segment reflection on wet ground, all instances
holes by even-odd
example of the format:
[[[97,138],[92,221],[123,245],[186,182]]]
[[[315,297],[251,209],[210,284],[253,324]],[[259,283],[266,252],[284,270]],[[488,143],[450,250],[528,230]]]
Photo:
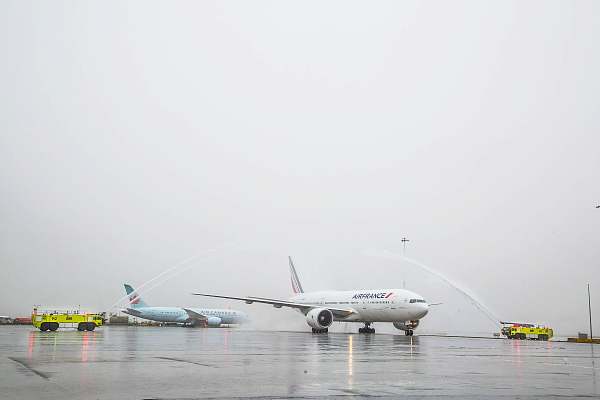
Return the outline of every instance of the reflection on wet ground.
[[[230,328],[206,329],[143,327],[106,327],[90,332],[70,331],[42,332],[30,327],[0,326],[0,385],[3,398],[71,398],[88,399],[131,398],[135,399],[166,398],[249,397],[396,396],[482,397],[598,396],[597,365],[594,345],[552,341],[546,342],[475,338],[395,335],[378,334],[372,335],[335,333],[322,335],[300,332],[261,332]]]

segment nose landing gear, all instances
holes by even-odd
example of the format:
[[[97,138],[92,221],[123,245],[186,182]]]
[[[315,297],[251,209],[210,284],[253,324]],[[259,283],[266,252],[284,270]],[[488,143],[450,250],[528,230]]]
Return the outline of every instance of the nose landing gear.
[[[409,329],[405,331],[405,335],[408,336],[413,336],[413,332],[414,333],[412,329]]]

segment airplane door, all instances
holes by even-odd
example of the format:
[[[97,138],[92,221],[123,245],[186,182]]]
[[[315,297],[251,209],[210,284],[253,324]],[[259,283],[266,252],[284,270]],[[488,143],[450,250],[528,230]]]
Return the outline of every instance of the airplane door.
[[[396,309],[396,305],[398,298],[397,296],[393,296],[391,299],[390,306],[391,309]]]

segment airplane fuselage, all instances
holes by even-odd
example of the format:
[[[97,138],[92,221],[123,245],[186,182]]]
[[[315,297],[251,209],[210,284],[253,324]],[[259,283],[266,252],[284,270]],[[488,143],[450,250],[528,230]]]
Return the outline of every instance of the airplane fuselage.
[[[139,308],[125,310],[129,315],[159,322],[164,322],[185,323],[189,321],[190,315],[184,309],[176,307],[137,307]],[[212,309],[189,308],[187,309],[207,317],[215,317],[221,319],[221,324],[242,324],[250,321],[248,316],[242,312],[234,310]]]
[[[352,314],[344,318],[336,317],[334,312],[334,321],[359,322],[402,322],[422,319],[428,312],[428,305],[420,295],[404,289],[383,289],[379,290],[329,291],[306,293],[301,293],[289,299],[290,302],[311,305],[317,307],[354,310]]]

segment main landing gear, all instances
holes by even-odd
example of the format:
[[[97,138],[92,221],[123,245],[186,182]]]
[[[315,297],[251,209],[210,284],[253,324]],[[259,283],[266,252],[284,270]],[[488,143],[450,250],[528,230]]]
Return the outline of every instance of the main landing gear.
[[[312,328],[312,333],[328,333],[328,328],[320,329]]]
[[[369,322],[365,322],[365,327],[361,328],[359,328],[359,333],[369,334],[370,333],[375,333],[375,329],[374,328],[370,328],[371,323]]]

